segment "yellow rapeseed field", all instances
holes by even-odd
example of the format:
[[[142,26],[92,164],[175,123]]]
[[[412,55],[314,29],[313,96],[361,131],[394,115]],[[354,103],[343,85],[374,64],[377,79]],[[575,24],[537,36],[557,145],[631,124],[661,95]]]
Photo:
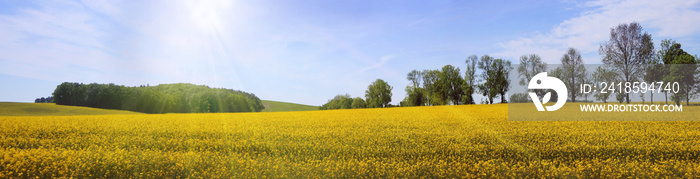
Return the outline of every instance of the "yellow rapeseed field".
[[[621,177],[664,178],[690,178],[700,176],[700,122],[688,121],[669,122],[647,121],[507,121],[507,105],[471,105],[466,106],[411,107],[401,108],[259,113],[213,114],[198,114],[55,116],[0,117],[0,178],[48,177],[107,178],[175,178],[300,177],[323,178],[347,177],[352,178],[432,177],[482,178],[507,177],[553,177],[616,178]],[[700,117],[699,107],[684,107],[684,111]]]

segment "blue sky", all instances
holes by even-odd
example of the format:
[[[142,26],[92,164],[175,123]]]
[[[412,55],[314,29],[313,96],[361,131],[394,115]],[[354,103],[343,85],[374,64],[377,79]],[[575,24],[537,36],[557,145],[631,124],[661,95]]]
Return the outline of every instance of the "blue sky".
[[[682,44],[684,49],[692,54],[700,53],[700,0],[658,1],[637,0],[621,1],[430,1],[426,2],[400,1],[193,1],[170,0],[154,1],[87,0],[83,1],[42,1],[8,0],[0,3],[0,101],[30,102],[38,97],[49,96],[60,82],[111,83],[132,86],[182,82],[241,90],[254,93],[262,99],[321,105],[338,94],[349,94],[354,97],[363,96],[368,84],[380,77],[394,87],[392,103],[396,104],[405,97],[406,74],[414,69],[437,69],[448,64],[465,69],[464,60],[471,55],[489,55],[517,62],[519,55],[538,53],[548,63],[557,63],[568,46],[582,50],[585,63],[600,63],[597,46],[609,38],[609,29],[619,24],[637,21],[650,33],[657,45],[663,39],[671,38]]]

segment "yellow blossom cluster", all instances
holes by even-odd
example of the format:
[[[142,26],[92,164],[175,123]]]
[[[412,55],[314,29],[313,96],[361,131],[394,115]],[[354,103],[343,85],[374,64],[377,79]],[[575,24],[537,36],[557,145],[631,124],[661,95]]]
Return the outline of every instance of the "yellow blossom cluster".
[[[392,178],[396,177],[449,178],[521,178],[525,177],[602,178],[636,177],[643,178],[691,178],[700,176],[700,122],[688,121],[511,121],[507,119],[508,105],[477,105],[287,112],[259,113],[159,114],[63,116],[26,116],[0,117],[0,178],[46,178],[63,177],[86,178],[356,178]],[[683,111],[700,116],[700,107],[688,106]]]

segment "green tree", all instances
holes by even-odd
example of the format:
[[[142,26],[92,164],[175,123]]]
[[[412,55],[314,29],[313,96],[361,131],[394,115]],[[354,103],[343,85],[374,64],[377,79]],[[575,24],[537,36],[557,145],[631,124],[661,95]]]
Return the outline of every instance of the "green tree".
[[[557,77],[555,78],[563,79],[563,68],[559,67],[557,67],[548,73],[548,76]],[[559,94],[555,91],[551,89],[547,89],[549,90],[545,90],[545,93],[549,92],[550,94],[551,92],[550,100],[548,101],[558,101],[558,98]],[[537,99],[540,100],[542,99]]]
[[[693,89],[696,85],[696,81],[695,77],[697,68],[697,62],[694,56],[690,55],[681,48],[681,44],[675,43],[670,48],[664,55],[663,62],[670,64],[668,74],[663,80],[669,83],[678,82],[680,86],[680,89],[678,93],[672,95],[672,100],[677,104],[675,105],[680,105],[680,101],[685,100],[689,106],[689,101],[692,95]]]
[[[536,75],[543,72],[547,72],[547,64],[543,61],[539,55],[535,54],[531,54],[527,55],[522,55],[520,58],[520,64],[517,70],[518,71],[519,85],[527,86],[529,81]],[[544,91],[546,90],[532,89],[538,96],[544,96]]]
[[[601,82],[606,82],[609,86],[611,82],[615,82],[616,78],[615,79],[616,74],[610,70],[607,69],[602,66],[598,66],[594,71],[592,75],[592,81],[597,85],[594,85],[595,91],[594,97],[598,100],[602,100],[605,104],[613,91],[606,91],[606,93],[601,93],[605,90],[601,90],[602,86],[600,86]]]
[[[320,107],[321,110],[340,109],[352,109],[353,104],[354,100],[349,94],[344,94],[346,95],[337,95],[332,99],[330,100],[325,104]]]
[[[627,82],[631,83],[637,81],[641,76],[644,71],[643,64],[654,55],[654,46],[652,40],[651,35],[643,31],[642,27],[636,21],[629,24],[621,24],[615,27],[610,30],[610,39],[599,47],[599,52],[603,57],[603,63],[613,68],[620,82]],[[626,102],[629,103],[629,94],[624,94]]]
[[[508,102],[513,103],[524,103],[528,102],[528,94],[526,93],[516,93],[512,95],[511,94],[510,101]]]
[[[342,98],[340,100],[340,109],[352,109],[352,106],[353,98],[351,98],[349,94],[344,95],[346,96],[342,96]]]
[[[365,100],[360,97],[357,97],[352,100],[352,108],[355,109],[362,108],[366,108],[366,104]]]
[[[69,91],[71,90],[72,84],[67,82],[64,82],[56,87],[56,88],[52,94],[54,97],[54,103],[58,104],[59,105],[66,105],[70,103],[69,100]]]
[[[506,96],[507,91],[509,90],[510,84],[509,76],[511,69],[512,71],[511,63],[510,61],[502,59],[496,59],[493,65],[494,65],[492,69],[493,71],[491,76],[493,77],[492,80],[494,80],[492,90],[496,92],[498,94],[500,94],[501,103],[507,103]]]
[[[108,84],[110,85],[93,83],[87,85],[76,83],[63,83],[57,87],[54,93],[59,97],[57,104],[66,105],[74,105],[113,109],[121,109],[149,113],[197,112],[240,112],[259,111],[263,109],[259,99],[254,94],[228,89],[217,89],[189,84],[165,84],[154,86],[125,87],[120,85]]]
[[[643,76],[643,80],[650,84],[656,82],[662,82],[664,78],[668,73],[668,71],[665,67],[663,61],[663,57],[668,50],[670,49],[671,45],[677,43],[674,41],[669,39],[665,39],[661,41],[659,50],[650,58],[645,62],[644,67],[645,72]],[[654,100],[654,94],[657,92],[654,90],[647,90],[650,94],[650,103],[653,104]],[[664,94],[667,96],[667,93]]]
[[[482,70],[482,74],[480,75],[480,79],[481,83],[478,88],[482,95],[486,97],[489,104],[493,104],[494,98],[500,95],[501,101],[503,103],[507,103],[505,93],[509,90],[510,82],[508,78],[509,74],[512,69],[510,61],[501,59],[495,59],[487,55],[483,55],[477,64],[478,68]]]
[[[658,82],[656,81],[665,82],[664,78],[668,75],[669,71],[668,65],[670,64],[670,60],[664,60],[665,55],[670,49],[673,44],[676,44],[676,41],[671,39],[665,39],[661,41],[661,42],[659,51],[654,55],[651,61],[660,64],[664,65],[657,65],[653,68],[646,72],[652,72],[652,74],[647,74],[650,82]],[[664,91],[665,104],[668,104],[668,92]],[[652,97],[653,99],[653,94]]]
[[[422,72],[421,72],[417,70],[413,70],[407,74],[407,80],[411,82],[410,86],[411,85],[415,88],[416,88],[420,87],[422,78]]]
[[[488,104],[493,104],[493,100],[498,92],[494,90],[496,83],[495,76],[493,76],[494,70],[493,70],[495,58],[485,55],[480,58],[480,60],[477,64],[479,69],[481,69],[482,73],[480,76],[481,85],[478,85],[478,89],[481,94],[486,97]]]
[[[625,101],[625,95],[624,95],[621,93],[618,92],[614,94],[616,94],[616,100],[620,103],[626,102]]]
[[[435,82],[438,80],[440,72],[439,70],[424,70],[422,74],[423,80],[423,85],[425,98],[427,105],[442,105],[445,103],[439,100],[442,99],[442,98],[438,92],[437,92],[439,84]]]
[[[387,107],[388,105],[391,101],[392,94],[391,90],[393,89],[388,83],[383,80],[379,79],[376,80],[369,85],[367,90],[365,92],[365,97],[367,101],[367,106],[370,108],[380,108]]]
[[[580,90],[579,89],[579,85],[583,83],[587,75],[586,73],[586,69],[583,62],[581,55],[579,51],[573,48],[569,48],[565,54],[561,58],[563,76],[562,80],[565,84],[567,88],[570,93],[570,98],[571,102],[576,102],[576,96]]]
[[[466,65],[467,63],[467,67],[465,70],[465,77],[463,85],[464,96],[463,94],[462,99],[462,103],[465,104],[475,104],[475,102],[473,96],[472,96],[476,91],[477,86],[476,81],[476,64],[478,61],[478,57],[475,55],[473,55],[468,57],[465,61]]]
[[[417,70],[412,70],[411,72],[407,74],[407,79],[412,83],[408,86],[407,86],[405,90],[407,94],[404,100],[403,101],[405,106],[422,106],[426,104],[426,97],[424,93],[425,90],[420,86],[423,79],[423,73]]]
[[[426,97],[424,93],[424,89],[422,88],[418,88],[411,86],[407,86],[405,90],[407,94],[407,95],[402,102],[403,102],[402,106],[423,106],[426,102]]]
[[[462,87],[464,83],[464,81],[461,76],[459,68],[457,68],[451,65],[445,65],[442,69],[439,76],[438,83],[441,83],[440,87],[445,88],[439,91],[443,92],[442,97],[444,97],[443,101],[457,105],[461,103],[462,96],[464,92]]]
[[[590,72],[584,71],[583,79],[581,80],[583,84],[592,84],[593,82],[591,78],[592,78],[589,73]],[[585,93],[581,95],[584,97],[584,102],[588,102],[588,97],[592,95],[591,93]]]

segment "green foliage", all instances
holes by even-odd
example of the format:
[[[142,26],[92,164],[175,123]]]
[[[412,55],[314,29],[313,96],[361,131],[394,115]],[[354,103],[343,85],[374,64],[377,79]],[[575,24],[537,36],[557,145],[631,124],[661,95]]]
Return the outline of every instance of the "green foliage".
[[[592,76],[594,84],[601,84],[601,82],[609,83],[614,82],[615,82],[615,76],[616,76],[613,71],[605,68],[601,66],[598,66],[593,73]],[[596,92],[597,93],[593,95],[597,100],[601,100],[605,103],[606,103],[611,94],[610,92],[604,93],[600,93],[605,90],[599,89],[603,87],[599,85],[595,85],[594,88]]]
[[[388,83],[381,79],[378,79],[368,86],[368,88],[365,92],[365,96],[367,104],[367,107],[372,108],[379,108],[388,107],[388,106],[391,101],[392,94],[391,90],[394,89]]]
[[[664,54],[662,59],[665,65],[666,64],[694,64],[690,62],[693,61],[694,57],[686,52],[681,48],[681,44],[677,43],[673,43],[669,48]]]
[[[479,58],[475,55],[471,55],[473,56],[469,56],[465,62],[467,64],[467,68],[465,70],[465,74],[463,86],[462,86],[464,94],[462,96],[462,104],[475,104],[475,102],[473,96],[472,96],[476,91],[477,86],[476,81],[476,64]]]
[[[661,42],[659,51],[655,55],[648,59],[644,65],[644,71],[643,80],[649,83],[654,82],[662,82],[664,77],[669,73],[663,64],[663,57],[670,47],[675,42],[669,39],[665,39]],[[653,103],[654,95],[655,92],[650,90],[650,102]]]
[[[546,72],[547,70],[547,63],[543,61],[542,60],[540,56],[536,54],[530,54],[528,55],[522,55],[520,58],[520,65],[519,65],[517,70],[519,75],[520,80],[519,81],[519,85],[527,86],[528,82],[536,75],[542,72]]]
[[[323,110],[338,109],[350,109],[352,108],[352,104],[354,100],[349,94],[344,94],[346,95],[336,95],[333,99],[329,100],[326,104],[322,105],[319,109]]]
[[[414,88],[418,88],[420,87],[423,74],[423,73],[417,70],[413,70],[407,74],[407,80],[409,80]]]
[[[563,70],[561,67],[557,67],[548,73],[548,77],[549,76],[555,77],[561,79],[563,78]],[[544,91],[545,95],[547,93],[551,93],[550,101],[557,101],[558,99],[559,94],[555,92],[555,91],[551,89],[548,89]]]
[[[562,56],[561,60],[562,66],[562,78],[560,78],[564,83],[570,93],[570,101],[576,102],[576,96],[579,90],[579,85],[583,83],[586,80],[587,74],[581,55],[579,51],[573,48],[569,48],[566,53]]]
[[[430,101],[430,104],[435,105],[459,104],[461,100],[462,90],[462,85],[464,82],[459,72],[459,69],[451,65],[446,65],[440,70],[431,70],[430,72],[434,77],[430,87],[426,88],[431,90],[428,97]],[[415,90],[414,90],[414,93],[420,92]]]
[[[505,94],[508,90],[510,85],[510,81],[508,79],[509,74],[512,69],[510,61],[501,59],[495,59],[487,55],[483,55],[478,63],[478,68],[482,70],[481,80],[482,84],[478,86],[479,91],[487,98],[489,104],[493,104],[495,98],[499,95],[502,103],[506,103]]]
[[[444,89],[445,90],[441,90],[445,99],[442,99],[448,103],[455,104],[455,105],[460,104],[464,92],[462,87],[464,83],[464,79],[461,76],[459,68],[457,68],[451,65],[445,65],[442,69],[438,81]]]
[[[55,103],[61,105],[66,105],[83,106],[110,109],[120,109],[148,113],[182,113],[223,112],[260,112],[263,108],[260,99],[253,94],[235,90],[179,83],[177,84],[163,84],[155,86],[126,87],[122,85],[92,83],[88,85],[80,83],[72,83],[66,82],[57,86],[53,94]]]
[[[483,55],[478,63],[478,68],[482,70],[482,74],[480,76],[480,81],[482,82],[479,86],[478,84],[478,89],[481,93],[482,95],[486,97],[488,104],[492,104],[493,103],[493,99],[497,94],[495,90],[492,89],[496,86],[494,78],[490,75],[492,75],[493,71],[492,69],[494,65],[494,58],[487,55]]]
[[[442,96],[440,95],[439,91],[441,91],[439,84],[440,83],[437,83],[439,77],[440,71],[438,70],[423,70],[423,83],[424,93],[427,105],[444,105],[445,103]]]
[[[426,97],[424,93],[424,89],[419,87],[409,86],[405,88],[407,95],[402,102],[402,106],[422,106],[426,104]]]
[[[46,97],[36,98],[34,102],[37,103],[53,103],[53,96],[48,96],[50,97]]]
[[[625,101],[625,95],[621,93],[616,93],[616,100],[620,103],[626,102]]]
[[[498,94],[500,94],[501,103],[507,103],[506,98],[506,93],[509,89],[510,85],[509,76],[510,71],[512,70],[511,63],[510,61],[502,59],[496,59],[494,63],[494,71],[491,73],[493,76],[492,80],[496,81],[494,82],[495,86],[494,85],[493,90]]]
[[[694,78],[697,74],[697,62],[695,57],[682,50],[681,45],[682,44],[674,43],[663,56],[663,61],[668,64],[668,74],[663,80],[667,82],[678,82],[680,86],[680,92],[672,95],[671,99],[678,105],[680,105],[681,100],[685,100],[687,104],[685,105],[689,105],[689,99],[696,95],[693,89],[697,83],[697,79]]]
[[[353,109],[364,108],[368,107],[367,106],[365,100],[360,97],[357,97],[353,99],[351,106]]]
[[[520,64],[517,69],[518,73],[518,78],[520,78],[519,85],[527,86],[529,81],[536,75],[542,72],[547,72],[547,66],[546,62],[542,61],[541,57],[536,54],[530,54],[528,55],[522,55],[520,58]],[[537,89],[530,90],[534,92],[539,96],[545,96],[545,90]],[[516,101],[511,100],[512,103]],[[527,98],[527,95],[524,97]],[[513,96],[510,97],[513,98]]]
[[[512,95],[511,95],[510,99],[509,99],[511,103],[524,103],[529,102],[528,98],[528,94],[526,93],[516,93]]]
[[[505,95],[510,86],[510,82],[508,78],[509,74],[512,69],[510,61],[502,59],[495,59],[487,55],[482,56],[480,61],[476,55],[472,55],[466,60],[467,66],[464,79],[461,75],[460,69],[451,65],[446,65],[438,70],[430,70],[426,69],[421,72],[413,70],[407,74],[407,78],[411,83],[405,90],[407,94],[401,103],[401,106],[445,105],[476,104],[472,96],[477,90],[489,98],[488,103],[493,103],[493,98],[500,94],[501,103],[506,103],[506,99]],[[482,70],[481,78],[477,80],[477,63],[478,68]],[[479,80],[483,83],[479,84]]]
[[[423,79],[423,72],[417,70],[413,70],[407,74],[407,78],[411,83],[411,85],[407,86],[405,90],[407,94],[403,101],[400,104],[400,106],[422,106],[426,105],[427,101],[427,97],[425,94],[425,89],[421,87],[421,82]]]
[[[404,100],[404,106],[410,106],[435,105],[460,104],[464,101],[463,97],[465,94],[464,89],[465,81],[461,76],[459,68],[457,68],[451,65],[446,65],[440,70],[425,70],[421,73],[423,81],[423,87],[418,86],[413,83],[414,85],[406,88],[407,96]],[[412,73],[409,73],[409,80],[410,82]]]

